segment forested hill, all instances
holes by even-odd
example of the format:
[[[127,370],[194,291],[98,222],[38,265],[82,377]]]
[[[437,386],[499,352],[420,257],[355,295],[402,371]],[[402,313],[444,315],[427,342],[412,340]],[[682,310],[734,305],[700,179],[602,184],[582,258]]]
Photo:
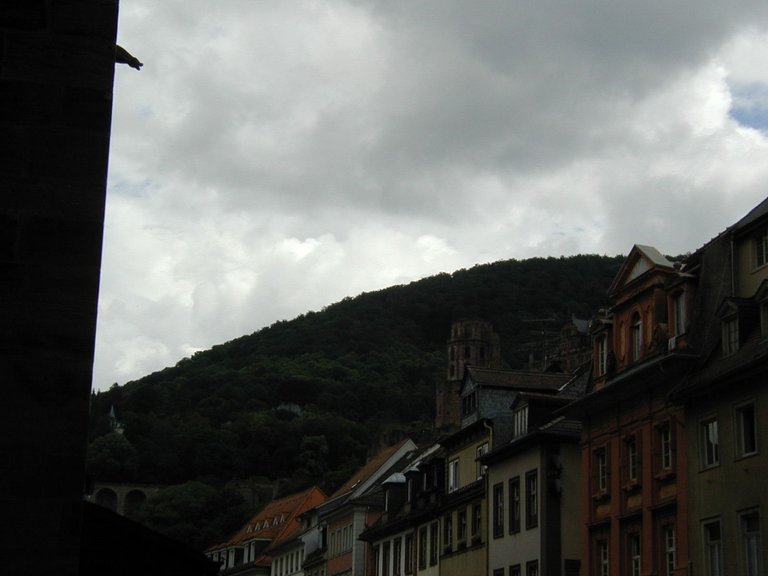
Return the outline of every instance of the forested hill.
[[[556,330],[572,315],[589,319],[606,301],[606,291],[623,258],[588,255],[575,257],[501,261],[357,296],[271,326],[184,359],[174,366],[93,396],[89,466],[97,480],[124,480],[173,484],[199,479],[215,485],[236,478],[286,479],[285,490],[297,489],[323,478],[327,490],[361,464],[368,449],[387,431],[404,429],[412,433],[430,428],[433,417],[435,383],[445,378],[446,346],[451,321],[469,316],[491,320],[501,338],[503,363],[510,367],[522,367],[527,359],[520,346],[537,338],[538,325],[525,320],[556,317],[549,327]],[[111,432],[109,413],[111,406],[124,430],[122,435]]]

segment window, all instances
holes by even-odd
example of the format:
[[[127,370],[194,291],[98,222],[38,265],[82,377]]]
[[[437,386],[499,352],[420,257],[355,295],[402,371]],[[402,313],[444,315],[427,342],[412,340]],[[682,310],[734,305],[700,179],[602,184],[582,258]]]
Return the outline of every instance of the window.
[[[499,483],[493,486],[493,532],[494,538],[498,538],[504,535],[504,498],[503,483]]]
[[[639,459],[637,438],[634,434],[625,439],[626,463],[626,467],[627,481],[630,483],[636,483],[639,479]]]
[[[659,428],[659,439],[661,460],[660,464],[663,471],[671,471],[673,464],[673,454],[672,433],[669,423]]]
[[[452,535],[453,537],[452,515],[450,513],[444,516],[443,523],[443,541],[444,553],[448,553],[452,551],[453,544]]]
[[[685,293],[682,290],[673,296],[674,331],[674,336],[678,336],[684,334],[686,330],[685,299]]]
[[[380,576],[379,564],[380,554],[380,549],[378,545],[375,545],[373,551],[373,558],[374,576]]]
[[[628,535],[628,548],[629,574],[632,576],[640,576],[641,572],[641,555],[640,550],[641,542],[639,533],[634,532],[629,534]]]
[[[419,531],[418,554],[418,564],[420,570],[426,569],[427,563],[427,542],[428,536],[426,527],[422,527]]]
[[[602,335],[597,338],[597,352],[596,356],[597,360],[597,375],[600,376],[607,374],[607,364],[608,352],[607,339],[606,335]]]
[[[406,482],[406,503],[412,503],[413,501],[414,489],[413,491],[414,485],[414,477],[409,477]]]
[[[768,263],[768,228],[763,230],[753,239],[754,255],[754,262],[755,268],[760,267]]]
[[[453,492],[459,488],[459,459],[458,458],[451,460],[448,464],[448,493]]]
[[[515,410],[513,414],[513,432],[515,438],[526,434],[528,427],[528,407],[524,406]]]
[[[594,454],[595,458],[595,474],[596,484],[595,486],[597,493],[606,493],[608,489],[608,460],[607,447],[604,446],[597,449]]]
[[[481,540],[482,520],[482,508],[479,502],[472,505],[472,538],[473,542]]]
[[[459,546],[466,545],[467,535],[467,512],[466,508],[463,508],[458,511],[457,516],[457,541]]]
[[[484,475],[486,473],[487,467],[480,462],[479,459],[481,457],[488,452],[489,448],[488,442],[484,442],[484,443],[477,447],[476,452],[477,463],[476,468],[476,478],[481,479]]]
[[[405,562],[405,574],[413,574],[413,534],[406,534],[405,539],[405,551],[404,549],[405,554],[404,558]]]
[[[663,527],[664,547],[664,574],[667,576],[673,576],[676,563],[676,534],[674,524],[668,524]]]
[[[390,542],[388,541],[383,544],[382,549],[382,576],[391,576],[390,569]]]
[[[704,563],[706,571],[706,576],[722,576],[723,570],[722,545],[723,546],[720,521],[715,520],[704,523],[703,528],[703,541]]]
[[[728,355],[733,354],[739,349],[738,326],[738,317],[734,316],[722,320],[722,351],[723,355]]]
[[[526,528],[532,528],[538,525],[538,477],[536,469],[526,473]]]
[[[712,417],[702,421],[700,424],[701,436],[701,465],[705,468],[715,466],[719,464],[719,451],[718,428],[718,423],[716,418]]]
[[[462,398],[462,416],[465,417],[473,413],[477,410],[477,390],[471,392]]]
[[[538,564],[538,560],[526,562],[526,576],[539,576]]]
[[[504,576],[504,568],[500,568],[498,569],[494,569],[493,572],[493,576]]]
[[[737,453],[740,456],[747,456],[757,453],[756,438],[756,423],[755,406],[753,402],[736,407],[736,429]]]
[[[632,321],[630,329],[630,336],[632,359],[634,361],[639,361],[641,357],[642,345],[642,321],[639,313],[635,313],[632,317]]]
[[[516,564],[509,567],[509,576],[521,576],[521,572],[520,571],[521,569],[520,564]]]
[[[760,523],[759,515],[757,511],[752,511],[741,515],[742,544],[746,562],[746,576],[757,576],[761,570],[761,546]]]
[[[430,566],[434,566],[437,562],[438,558],[438,549],[439,527],[439,522],[435,522],[430,525]]]
[[[519,532],[521,525],[521,499],[520,480],[519,475],[509,480],[509,528],[510,534]]]
[[[601,539],[597,541],[596,552],[597,571],[596,572],[598,576],[609,576],[610,572],[609,555],[609,544],[607,539]]]
[[[393,543],[393,576],[401,576],[402,554],[402,542],[401,538],[396,538]]]

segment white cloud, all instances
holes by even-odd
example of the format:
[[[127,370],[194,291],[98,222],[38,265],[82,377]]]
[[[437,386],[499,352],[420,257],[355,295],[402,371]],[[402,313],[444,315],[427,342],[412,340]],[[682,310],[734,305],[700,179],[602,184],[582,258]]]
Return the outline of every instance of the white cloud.
[[[497,259],[583,253],[623,254],[636,242],[652,244],[668,254],[694,249],[748,211],[767,194],[766,132],[756,129],[767,99],[768,29],[764,2],[694,3],[589,1],[576,3],[548,0],[525,4],[503,2],[298,0],[291,2],[136,0],[121,8],[120,43],[146,63],[140,73],[122,66],[116,73],[111,158],[95,380],[97,388],[139,377],[196,351],[361,292]]]

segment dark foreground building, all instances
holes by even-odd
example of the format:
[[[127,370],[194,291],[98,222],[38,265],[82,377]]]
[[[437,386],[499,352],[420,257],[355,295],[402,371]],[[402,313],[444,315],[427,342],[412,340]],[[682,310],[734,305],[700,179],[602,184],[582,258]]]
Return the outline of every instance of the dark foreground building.
[[[177,544],[83,501],[89,403],[92,376],[111,119],[118,8],[117,0],[14,0],[0,3],[0,264],[0,381],[2,385],[0,452],[0,508],[2,515],[0,542],[0,574],[16,575],[133,574],[174,574],[169,565],[183,566],[186,574],[208,574],[212,563]]]

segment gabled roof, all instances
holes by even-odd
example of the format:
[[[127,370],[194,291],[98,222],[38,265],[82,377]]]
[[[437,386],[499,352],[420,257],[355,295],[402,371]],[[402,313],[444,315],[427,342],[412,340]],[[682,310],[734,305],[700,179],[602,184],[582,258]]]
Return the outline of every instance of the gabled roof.
[[[608,291],[609,296],[611,296],[625,285],[642,276],[653,269],[662,269],[668,271],[674,271],[674,264],[658,251],[655,247],[644,245],[635,244],[631,250],[611,284]]]
[[[516,390],[547,391],[556,391],[572,378],[570,374],[560,373],[550,373],[520,370],[503,370],[471,367],[467,367],[462,390],[468,378],[481,387],[499,388]]]
[[[345,495],[353,496],[365,489],[373,482],[380,477],[400,458],[406,453],[416,449],[416,445],[408,438],[394,445],[381,451],[368,461],[364,466],[359,469],[337,490],[332,495],[329,500],[333,500]]]
[[[404,474],[420,471],[421,466],[429,462],[441,453],[442,448],[439,443],[435,443],[423,449],[418,453],[403,471]]]
[[[273,545],[278,545],[298,530],[301,526],[299,515],[325,501],[327,497],[320,488],[314,487],[304,491],[269,503],[224,543],[214,546],[209,550],[216,550],[234,546],[239,546],[251,540],[268,540]]]

